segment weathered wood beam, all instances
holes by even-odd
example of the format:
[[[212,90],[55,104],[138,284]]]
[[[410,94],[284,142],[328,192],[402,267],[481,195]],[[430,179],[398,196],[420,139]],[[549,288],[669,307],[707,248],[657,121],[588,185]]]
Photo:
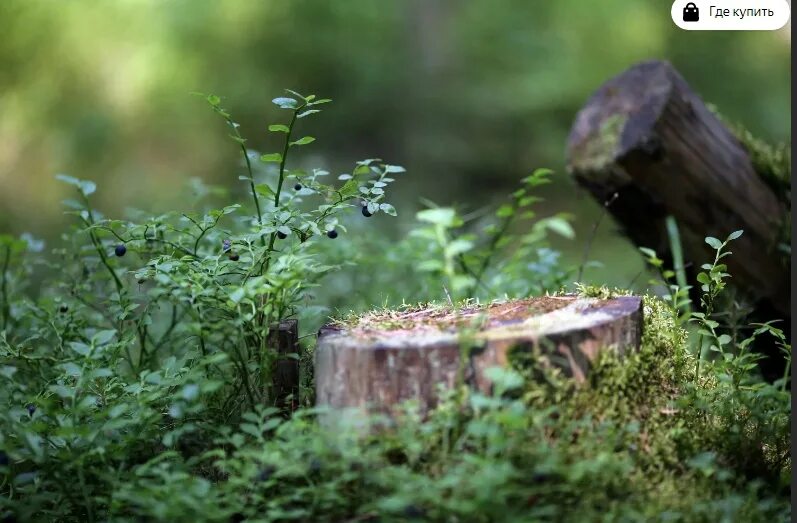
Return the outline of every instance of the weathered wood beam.
[[[653,248],[673,266],[664,219],[671,214],[678,222],[686,261],[694,270],[713,259],[713,253],[703,240],[707,235],[723,239],[733,230],[743,229],[745,234],[731,245],[733,255],[725,259],[734,283],[756,304],[790,321],[790,270],[778,246],[784,224],[788,224],[788,209],[756,172],[744,147],[708,108],[669,62],[649,61],[634,66],[608,81],[597,90],[578,114],[568,139],[567,160],[569,172],[602,204],[618,194],[608,209],[635,245]]]

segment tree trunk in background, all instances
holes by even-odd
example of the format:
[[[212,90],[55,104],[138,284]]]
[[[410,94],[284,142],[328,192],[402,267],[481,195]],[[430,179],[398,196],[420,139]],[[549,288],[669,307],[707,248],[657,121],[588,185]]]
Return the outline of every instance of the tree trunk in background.
[[[678,224],[692,284],[701,264],[713,261],[713,252],[703,239],[708,235],[724,240],[733,230],[744,229],[744,235],[729,246],[734,255],[725,258],[732,281],[755,306],[758,319],[785,319],[790,326],[790,273],[788,260],[777,248],[784,225],[790,220],[789,210],[755,171],[747,152],[739,141],[706,106],[671,65],[659,60],[636,65],[602,85],[577,115],[567,145],[568,170],[602,204],[618,194],[608,209],[635,245],[653,248],[672,268],[672,256],[665,224],[666,216],[672,215]]]

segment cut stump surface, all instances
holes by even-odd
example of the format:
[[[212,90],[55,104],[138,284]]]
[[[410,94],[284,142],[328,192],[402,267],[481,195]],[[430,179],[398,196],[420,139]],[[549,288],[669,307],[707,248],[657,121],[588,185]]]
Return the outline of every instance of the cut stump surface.
[[[337,408],[356,408],[366,412],[391,413],[391,407],[409,399],[418,401],[422,413],[437,404],[438,384],[454,387],[461,372],[465,382],[485,393],[490,393],[492,386],[484,371],[492,366],[508,366],[511,351],[520,350],[530,354],[539,353],[543,364],[557,366],[577,381],[584,381],[591,363],[602,349],[614,350],[619,354],[637,350],[641,340],[642,302],[641,297],[627,296],[605,299],[558,296],[498,303],[477,307],[467,307],[457,310],[433,308],[409,311],[368,314],[349,324],[330,325],[321,329],[316,350],[315,374],[317,404]]]

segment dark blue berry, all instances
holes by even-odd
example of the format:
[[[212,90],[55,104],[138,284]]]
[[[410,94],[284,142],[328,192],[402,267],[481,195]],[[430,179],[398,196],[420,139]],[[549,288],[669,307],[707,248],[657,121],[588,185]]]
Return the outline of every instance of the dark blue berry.
[[[59,311],[62,313],[66,313],[68,310],[68,306],[64,304],[63,304],[59,307]]]
[[[312,458],[310,462],[308,467],[311,474],[315,474],[319,472],[322,468],[322,464],[320,460],[316,458]]]
[[[280,239],[286,239],[288,235],[281,231],[277,231],[277,237]]]
[[[238,261],[240,258],[239,254],[234,252],[233,252],[229,254],[229,259],[232,261]]]
[[[294,185],[294,190],[298,191],[302,189],[302,185],[298,183]]]
[[[263,482],[268,481],[276,471],[275,467],[269,465],[264,468],[258,473],[257,478],[258,481]]]
[[[9,458],[6,452],[1,450],[0,451],[0,466],[8,466],[9,464]]]
[[[26,408],[30,416],[33,416],[36,410],[36,406],[32,403],[28,403],[26,406]]]
[[[333,229],[327,232],[327,236],[331,239],[334,239],[338,237],[338,235],[337,231]]]
[[[410,504],[405,507],[404,512],[405,517],[410,518],[422,518],[425,516],[425,512],[423,508],[419,507],[416,505]]]
[[[17,523],[17,519],[13,513],[9,511],[9,512],[4,513],[0,519],[0,523]]]
[[[222,246],[223,248],[223,252],[226,252],[230,250],[231,248],[231,241],[227,239],[226,238],[223,242]]]
[[[120,244],[115,247],[115,255],[119,257],[121,257],[125,255],[127,251],[126,247],[124,244]]]
[[[367,206],[363,206],[362,209],[362,215],[366,217],[371,217],[373,214],[369,211]]]

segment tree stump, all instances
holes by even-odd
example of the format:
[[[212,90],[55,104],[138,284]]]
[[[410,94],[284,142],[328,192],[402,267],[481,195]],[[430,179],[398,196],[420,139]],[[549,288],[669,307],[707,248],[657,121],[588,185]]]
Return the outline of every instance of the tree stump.
[[[272,382],[273,397],[275,406],[282,408],[285,413],[293,412],[298,405],[299,383],[299,356],[300,348],[298,338],[298,320],[290,319],[279,322],[271,327],[268,341],[269,345],[276,348],[277,356],[273,369]]]
[[[703,263],[713,260],[713,251],[703,242],[706,235],[723,239],[733,231],[743,229],[745,234],[731,245],[732,256],[725,259],[735,284],[763,308],[784,319],[790,319],[790,270],[783,253],[778,251],[778,243],[783,240],[783,227],[790,223],[788,210],[769,185],[755,172],[749,155],[740,142],[706,106],[671,65],[660,61],[649,61],[634,66],[608,81],[596,91],[576,117],[567,144],[568,171],[602,204],[611,200],[608,209],[635,245],[653,248],[672,268],[672,259],[665,222],[667,215],[674,216],[679,226],[685,260],[689,265],[692,278]]]
[[[605,348],[621,354],[638,349],[641,337],[642,302],[640,297],[626,296],[603,300],[570,296],[560,296],[496,303],[483,307],[466,307],[458,311],[432,308],[366,315],[349,325],[329,325],[321,329],[315,355],[316,403],[338,409],[353,408],[359,412],[391,414],[393,407],[406,400],[417,400],[422,414],[434,407],[438,399],[438,383],[453,388],[461,379],[483,393],[491,393],[491,384],[485,373],[487,368],[508,365],[511,351],[519,350],[529,354],[539,353],[543,364],[557,366],[578,381],[583,381],[599,352]]]

